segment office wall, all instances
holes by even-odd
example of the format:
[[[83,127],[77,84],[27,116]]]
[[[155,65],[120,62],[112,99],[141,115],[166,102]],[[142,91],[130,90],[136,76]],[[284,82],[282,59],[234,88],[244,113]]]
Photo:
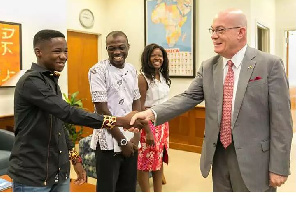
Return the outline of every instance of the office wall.
[[[53,0],[49,1],[43,0],[10,0],[6,1],[2,0],[0,2],[0,20],[3,21],[21,23],[22,25],[22,68],[26,70],[30,68],[32,62],[36,62],[36,58],[33,51],[33,43],[32,45],[33,38],[36,32],[42,29],[55,29],[60,31],[66,35],[66,17],[67,19],[66,7],[67,5],[65,0]],[[6,115],[13,114],[13,100],[14,88],[0,88],[0,116]],[[66,82],[67,76],[64,72],[60,79],[60,84],[62,85],[62,89],[65,90],[67,86],[64,82]]]
[[[250,20],[248,24],[250,31],[251,31],[250,36],[251,37],[248,41],[249,45],[253,47],[258,47],[256,46],[257,38],[257,32],[256,34],[257,23],[259,23],[269,29],[270,37],[270,41],[274,41],[276,32],[275,26],[275,22],[274,17],[275,19],[275,14],[276,0],[269,0],[265,1],[257,0],[251,0],[251,7],[250,11],[251,13]],[[275,54],[275,42],[270,42],[270,52],[271,54]]]
[[[105,43],[105,37],[107,33],[108,21],[109,21],[111,17],[107,14],[107,7],[109,3],[109,1],[105,0],[67,0],[67,30],[69,31],[73,31],[85,33],[95,34],[99,36],[98,45],[98,59],[100,60],[106,53],[105,49],[105,45],[102,44]],[[95,20],[94,25],[92,28],[88,29],[84,28],[80,23],[79,18],[79,13],[80,13],[82,9],[88,9],[92,11],[94,15]]]
[[[128,37],[129,42],[130,46],[128,57],[126,61],[132,63],[138,70],[140,67],[140,58],[142,51],[144,47],[144,0],[111,0],[107,8],[107,12],[109,23],[107,27],[107,33],[114,30],[119,30],[124,31]],[[106,51],[105,53],[107,58]]]
[[[67,30],[72,30],[89,33],[98,34],[100,39],[99,52],[99,59],[106,58],[107,54],[105,50],[105,37],[107,33],[113,30],[123,30],[127,35],[131,45],[127,61],[133,63],[138,70],[140,67],[140,56],[144,47],[144,0],[54,0],[50,1],[44,0],[10,0],[8,1],[0,0],[0,20],[22,23],[23,33],[23,69],[29,69],[31,62],[35,62],[35,57],[32,48],[32,38],[37,31],[44,28],[50,28],[59,30],[66,34]],[[256,36],[255,25],[258,20],[270,28],[271,46],[270,52],[279,56],[285,60],[284,37],[284,29],[296,29],[296,10],[295,8],[296,0],[204,0],[196,0],[196,39],[195,43],[196,51],[196,68],[198,69],[202,61],[214,55],[213,48],[208,29],[211,25],[213,18],[217,12],[224,9],[233,7],[242,9],[245,13],[248,19],[248,44],[255,48]],[[0,89],[0,116],[13,113],[13,88]],[[95,16],[95,23],[93,28],[89,29],[84,29],[79,22],[79,12],[85,8],[92,10]],[[173,96],[185,90],[193,79],[188,79],[172,78],[171,94],[169,95]],[[67,68],[62,73],[59,83],[63,92],[67,92]]]
[[[286,48],[285,35],[285,31],[290,30],[296,30],[296,1],[294,0],[276,0],[276,12],[275,16],[276,30],[276,34],[275,41],[276,45],[275,54],[283,58],[284,63],[286,63]]]
[[[274,39],[275,31],[275,24],[274,20],[275,16],[275,0],[260,1],[260,0],[196,0],[196,39],[195,43],[196,49],[196,70],[200,67],[201,62],[215,55],[208,30],[212,23],[213,18],[217,12],[229,8],[239,8],[245,13],[248,19],[248,42],[250,46],[255,47],[256,32],[251,29],[255,27],[256,21],[260,21],[267,25],[270,29],[271,39]],[[140,64],[139,59],[144,46],[144,1],[138,0],[110,0],[107,10],[113,18],[110,22],[108,28],[115,29],[119,29],[124,31],[127,33],[131,46],[127,61],[133,63],[139,70]],[[172,82],[170,96],[173,96],[182,92],[188,87],[192,80],[193,79],[172,78]],[[271,44],[271,53],[275,53],[275,48],[274,44]],[[263,9],[268,8],[268,13]]]

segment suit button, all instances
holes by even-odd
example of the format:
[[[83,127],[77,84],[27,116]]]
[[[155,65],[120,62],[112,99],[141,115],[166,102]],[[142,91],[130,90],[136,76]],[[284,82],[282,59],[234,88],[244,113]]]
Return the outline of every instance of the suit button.
[[[62,168],[59,168],[59,172],[61,169]]]
[[[217,143],[213,143],[213,146],[216,147]]]
[[[59,131],[58,135],[60,136],[61,134]]]
[[[59,151],[61,155],[62,152],[63,151]]]

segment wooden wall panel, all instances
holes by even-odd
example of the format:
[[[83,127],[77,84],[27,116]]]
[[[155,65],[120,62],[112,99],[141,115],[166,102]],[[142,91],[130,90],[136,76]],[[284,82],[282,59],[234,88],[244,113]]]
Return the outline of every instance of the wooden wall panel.
[[[193,109],[169,121],[170,127],[170,138],[169,136],[170,144],[170,148],[192,152],[201,153],[204,133],[205,121],[205,108],[200,106],[198,106]]]
[[[14,131],[13,126],[14,128],[14,117],[13,115],[9,115],[7,116],[1,116],[0,119],[0,129],[4,129],[6,130],[14,132],[12,131]]]

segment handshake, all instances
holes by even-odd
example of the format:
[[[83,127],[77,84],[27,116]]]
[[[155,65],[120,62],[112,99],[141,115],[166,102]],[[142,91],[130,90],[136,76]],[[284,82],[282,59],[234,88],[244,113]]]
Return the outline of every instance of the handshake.
[[[148,121],[154,119],[154,115],[152,111],[153,110],[148,109],[145,111],[140,112],[136,111],[133,111],[123,117],[117,117],[115,126],[120,127],[124,127],[122,128],[126,129],[131,132],[139,132],[139,130],[146,127],[147,129],[148,127]]]

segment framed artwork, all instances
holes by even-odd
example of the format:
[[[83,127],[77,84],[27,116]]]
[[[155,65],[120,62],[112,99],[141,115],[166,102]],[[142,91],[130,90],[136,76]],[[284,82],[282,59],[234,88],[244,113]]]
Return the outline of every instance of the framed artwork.
[[[195,45],[194,47],[195,39],[195,16],[194,12],[195,8],[195,0],[144,0],[145,24],[145,46],[151,43],[155,43],[164,47],[168,54],[169,64],[169,73],[170,77],[191,78],[195,77]]]
[[[25,73],[21,71],[22,67],[22,51],[21,28],[21,24],[17,23],[8,22],[0,21],[0,87],[14,87],[21,73]]]

